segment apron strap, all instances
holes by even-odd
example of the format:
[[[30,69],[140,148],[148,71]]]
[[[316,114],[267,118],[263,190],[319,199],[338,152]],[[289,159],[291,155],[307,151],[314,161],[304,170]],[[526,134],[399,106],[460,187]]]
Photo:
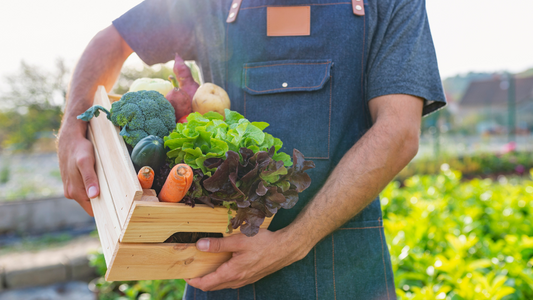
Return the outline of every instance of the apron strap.
[[[353,12],[354,14],[360,16],[364,16],[365,12],[364,11],[364,0],[352,0],[352,4]]]
[[[235,21],[239,11],[242,0],[233,0],[229,13],[228,17],[226,21],[227,23],[231,23]],[[353,12],[356,15],[360,16],[364,16],[365,13],[364,8],[364,0],[352,0],[352,4]]]
[[[233,0],[229,13],[228,17],[226,21],[227,23],[231,23],[235,21],[239,11],[240,6],[242,2],[242,0]],[[357,0],[359,1],[361,0]]]

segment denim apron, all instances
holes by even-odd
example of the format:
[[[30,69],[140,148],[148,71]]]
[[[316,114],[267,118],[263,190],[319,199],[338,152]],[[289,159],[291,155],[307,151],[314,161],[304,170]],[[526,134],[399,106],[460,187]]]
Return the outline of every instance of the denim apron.
[[[235,21],[226,25],[225,48],[226,65],[225,88],[232,101],[232,109],[238,111],[251,121],[263,121],[271,124],[265,131],[282,140],[284,144],[281,150],[291,155],[294,148],[300,150],[306,158],[314,161],[317,167],[308,171],[312,179],[311,187],[301,194],[298,204],[290,210],[279,210],[268,229],[274,231],[280,229],[291,223],[319,189],[342,157],[370,127],[370,116],[364,98],[365,50],[365,17],[355,15],[352,9],[352,2],[333,0],[261,0],[257,1],[243,1]],[[185,299],[252,299],[256,300],[335,299],[396,299],[393,277],[389,254],[384,235],[379,199],[376,199],[360,213],[336,231],[319,242],[305,258],[255,283],[238,289],[209,292],[205,292],[188,286]],[[267,6],[311,6],[311,30],[309,36],[267,36]],[[224,0],[226,4],[228,16],[232,1]]]

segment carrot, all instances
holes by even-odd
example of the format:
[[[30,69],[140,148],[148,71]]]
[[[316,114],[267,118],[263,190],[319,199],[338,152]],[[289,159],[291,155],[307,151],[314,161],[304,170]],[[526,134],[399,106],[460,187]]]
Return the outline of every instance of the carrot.
[[[154,179],[155,175],[153,170],[150,166],[145,166],[140,169],[138,174],[138,178],[141,185],[143,189],[150,189],[152,186]]]
[[[186,164],[178,164],[172,168],[159,194],[159,199],[164,202],[179,202],[186,194],[192,184],[193,180],[193,172],[190,166]]]

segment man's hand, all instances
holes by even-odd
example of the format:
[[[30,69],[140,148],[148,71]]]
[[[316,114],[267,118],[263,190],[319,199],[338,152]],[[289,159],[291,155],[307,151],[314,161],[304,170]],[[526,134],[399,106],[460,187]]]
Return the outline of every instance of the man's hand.
[[[73,128],[63,127],[58,140],[58,153],[60,170],[63,183],[65,197],[76,200],[89,215],[93,216],[92,206],[88,198],[93,198],[99,195],[99,188],[97,176],[95,172],[95,163],[93,146],[91,142],[84,137],[86,136]]]
[[[289,238],[284,230],[273,232],[264,229],[260,229],[258,234],[253,237],[248,237],[242,234],[239,234],[224,238],[210,238],[200,239],[195,246],[201,251],[212,252],[216,253],[221,252],[233,252],[233,256],[230,260],[223,264],[214,272],[200,278],[190,279],[185,279],[188,284],[204,291],[212,291],[222,289],[231,288],[235,289],[255,282],[268,275],[303,258],[310,250],[300,246],[301,244]]]
[[[82,55],[75,69],[67,96],[67,102],[58,140],[58,153],[61,175],[63,181],[65,197],[76,200],[89,215],[93,215],[92,208],[89,199],[99,195],[99,187],[95,167],[94,149],[92,144],[86,137],[87,123],[75,118],[93,105],[93,99],[98,85],[104,85],[106,90],[110,91],[118,76],[125,60],[133,51],[122,38],[114,26],[110,26],[98,33],[91,41]]]

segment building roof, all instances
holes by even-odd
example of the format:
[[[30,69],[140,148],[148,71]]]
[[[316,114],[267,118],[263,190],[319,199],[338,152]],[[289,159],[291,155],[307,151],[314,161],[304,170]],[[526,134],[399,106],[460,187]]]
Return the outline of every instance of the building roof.
[[[471,82],[461,100],[460,106],[469,106],[502,105],[507,105],[508,97],[508,91],[507,89],[508,85],[504,77],[495,77],[488,80],[477,81]],[[533,76],[529,77],[515,78],[515,90],[516,104],[520,104],[525,101],[533,99]]]

